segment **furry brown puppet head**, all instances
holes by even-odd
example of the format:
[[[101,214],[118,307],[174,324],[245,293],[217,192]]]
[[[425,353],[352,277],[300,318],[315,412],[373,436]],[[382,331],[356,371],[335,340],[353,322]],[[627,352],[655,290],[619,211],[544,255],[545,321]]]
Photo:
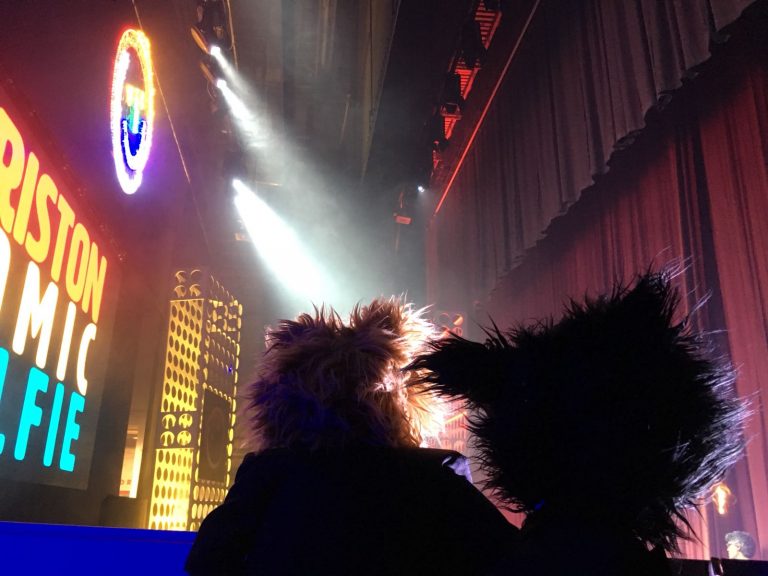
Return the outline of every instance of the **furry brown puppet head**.
[[[302,314],[295,320],[284,320],[267,332],[267,348],[255,382],[247,390],[247,413],[252,424],[253,446],[259,449],[280,447],[327,448],[359,443],[392,446],[419,446],[426,437],[437,434],[442,423],[441,400],[418,385],[407,386],[418,374],[402,370],[417,354],[427,352],[427,342],[436,335],[433,326],[422,318],[422,313],[397,299],[376,299],[366,306],[356,306],[346,324],[333,309],[315,309],[315,314]]]
[[[412,366],[426,375],[423,381],[440,394],[465,399],[473,414],[470,424],[490,486],[511,509],[529,513],[539,509],[622,526],[647,545],[676,551],[678,537],[689,535],[680,526],[683,508],[694,505],[739,457],[743,449],[744,404],[733,396],[733,372],[727,365],[714,360],[704,339],[673,319],[679,298],[664,274],[648,274],[639,278],[632,288],[618,288],[612,295],[570,305],[559,323],[548,322],[503,332],[492,330],[484,345],[455,337],[435,342],[432,352],[417,359]]]

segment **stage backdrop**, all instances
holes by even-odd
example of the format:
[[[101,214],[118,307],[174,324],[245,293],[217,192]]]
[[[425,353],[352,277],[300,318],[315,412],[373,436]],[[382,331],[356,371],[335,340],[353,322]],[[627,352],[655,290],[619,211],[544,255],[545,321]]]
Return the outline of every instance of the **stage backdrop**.
[[[57,502],[51,508],[63,509],[68,498],[78,501],[88,491],[97,500],[105,489],[100,480],[109,454],[102,463],[95,460],[104,455],[103,441],[108,428],[99,416],[119,392],[116,373],[107,374],[112,344],[112,331],[120,294],[122,270],[114,240],[59,157],[42,135],[37,119],[15,103],[4,86],[0,84],[0,516],[13,516],[22,505],[33,513],[49,498]],[[44,485],[35,497],[28,497],[35,486]]]

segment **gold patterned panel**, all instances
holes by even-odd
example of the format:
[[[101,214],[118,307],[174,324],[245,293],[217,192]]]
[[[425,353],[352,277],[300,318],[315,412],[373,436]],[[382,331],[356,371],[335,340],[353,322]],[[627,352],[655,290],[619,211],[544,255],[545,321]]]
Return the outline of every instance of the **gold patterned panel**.
[[[202,481],[194,486],[192,496],[192,505],[190,513],[190,520],[189,529],[194,531],[198,529],[201,522],[207,515],[212,510],[223,501],[227,491],[227,486],[216,483],[206,481]]]
[[[177,271],[170,308],[159,425],[149,524],[150,528],[185,530],[197,530],[204,517],[224,499],[231,480],[237,382],[243,307],[214,277],[194,269]],[[206,412],[210,423],[204,422]]]
[[[189,448],[156,449],[152,495],[150,502],[149,529],[178,530],[186,530],[189,504],[190,488],[193,454],[193,450]]]
[[[196,411],[199,381],[198,366],[202,336],[203,299],[171,301],[163,390],[161,405],[162,412],[186,411]]]

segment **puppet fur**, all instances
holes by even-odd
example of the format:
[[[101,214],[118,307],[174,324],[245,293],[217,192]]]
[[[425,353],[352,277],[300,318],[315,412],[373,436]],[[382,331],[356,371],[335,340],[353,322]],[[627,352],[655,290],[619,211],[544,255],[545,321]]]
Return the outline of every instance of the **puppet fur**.
[[[420,382],[443,396],[464,398],[473,415],[470,424],[490,488],[513,510],[531,513],[542,508],[627,529],[644,544],[667,551],[677,550],[677,538],[690,536],[683,510],[696,504],[742,454],[746,407],[733,393],[734,372],[728,364],[714,357],[707,339],[689,329],[687,320],[674,321],[679,297],[665,274],[649,273],[638,278],[631,288],[620,287],[610,295],[569,305],[562,320],[515,328],[504,333],[494,326],[483,345],[454,336],[434,343],[431,352],[418,358],[411,366],[422,374]]]
[[[418,354],[427,351],[427,342],[436,335],[432,324],[423,319],[423,310],[418,310],[396,298],[375,300],[367,305],[354,307],[348,322],[344,322],[338,313],[329,308],[316,308],[314,315],[305,313],[294,320],[282,320],[277,327],[266,332],[267,348],[255,382],[247,390],[247,411],[252,427],[252,447],[261,449],[281,447],[319,449],[363,443],[398,447],[422,445],[427,437],[434,436],[441,431],[443,401],[420,385],[407,386],[418,374],[401,370]]]

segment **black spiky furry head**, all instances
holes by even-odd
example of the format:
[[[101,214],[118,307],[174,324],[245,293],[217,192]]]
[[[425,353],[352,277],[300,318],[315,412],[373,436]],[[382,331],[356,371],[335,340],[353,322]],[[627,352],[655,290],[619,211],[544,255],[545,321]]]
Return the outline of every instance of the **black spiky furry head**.
[[[622,526],[648,545],[676,551],[678,537],[687,537],[682,509],[695,505],[712,484],[719,480],[742,453],[745,405],[733,396],[733,372],[727,364],[714,358],[704,337],[691,332],[686,321],[676,323],[674,316],[679,298],[666,275],[649,273],[639,278],[631,288],[618,288],[611,294],[581,304],[572,302],[560,322],[544,322],[503,332],[494,327],[484,345],[455,337],[436,342],[431,353],[419,357],[412,366],[426,374],[426,382],[443,395],[465,398],[474,415],[470,422],[490,486],[513,510],[531,512],[540,508]]]

